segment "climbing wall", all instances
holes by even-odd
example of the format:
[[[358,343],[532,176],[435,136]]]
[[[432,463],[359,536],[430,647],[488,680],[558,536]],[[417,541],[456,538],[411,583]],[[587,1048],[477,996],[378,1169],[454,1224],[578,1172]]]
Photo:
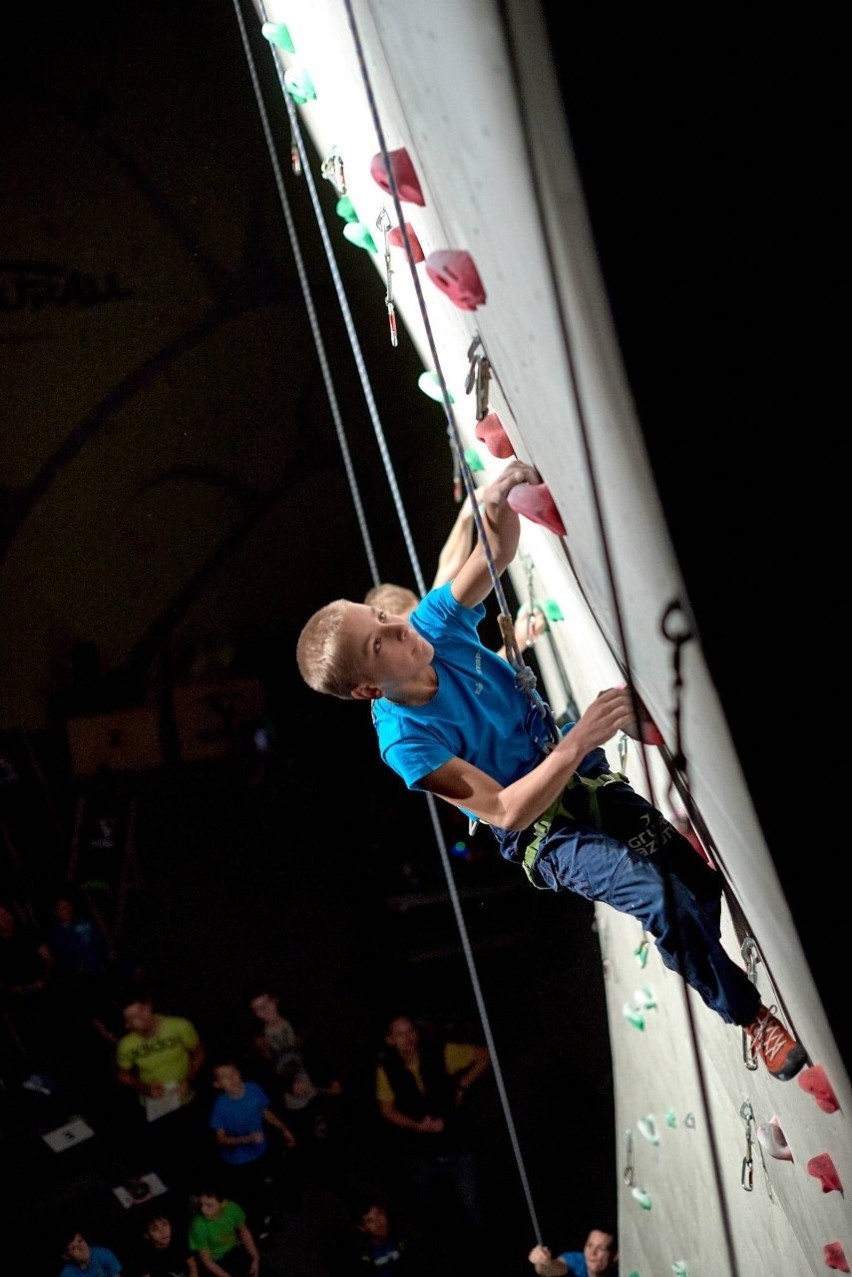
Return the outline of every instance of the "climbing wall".
[[[376,268],[375,306],[353,324],[387,326],[404,324],[424,364],[412,395],[428,395],[455,429],[479,483],[515,453],[537,466],[544,484],[523,494],[521,552],[512,574],[522,598],[532,582],[537,598],[551,603],[550,651],[541,655],[547,697],[558,710],[571,695],[580,706],[628,672],[662,734],[662,748],[612,742],[607,752],[671,817],[681,815],[684,795],[673,788],[666,761],[681,751],[689,761],[688,800],[704,836],[695,854],[712,854],[727,883],[724,941],[808,1048],[811,1063],[797,1080],[782,1084],[747,1066],[740,1032],[686,997],[682,983],[664,970],[634,922],[601,906],[599,922],[615,1073],[621,1272],[630,1277],[714,1277],[758,1273],[810,1274],[850,1270],[852,1231],[843,1189],[852,1179],[849,1081],[769,854],[698,639],[680,651],[677,630],[689,626],[675,604],[686,597],[613,331],[541,13],[532,0],[408,3],[397,0],[282,0],[257,11],[289,116],[292,152],[302,181],[335,185],[336,211],[327,228],[327,257],[310,261],[311,277],[324,281],[353,253],[365,253]]]

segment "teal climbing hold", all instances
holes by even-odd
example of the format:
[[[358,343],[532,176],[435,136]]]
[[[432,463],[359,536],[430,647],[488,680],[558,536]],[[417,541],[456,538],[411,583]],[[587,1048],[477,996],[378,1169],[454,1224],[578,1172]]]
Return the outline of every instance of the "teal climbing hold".
[[[336,205],[336,213],[347,222],[354,222],[358,221],[358,216],[354,206],[348,195],[345,195],[339,198]]]
[[[284,74],[284,87],[293,101],[300,105],[317,98],[317,94],[310,76],[305,68],[298,66],[291,66]]]
[[[640,1009],[636,1007],[630,1002],[626,1002],[623,1007],[623,1014],[628,1021],[636,1028],[641,1031],[644,1031],[645,1025],[644,1017]]]
[[[267,21],[262,24],[261,35],[270,43],[291,53],[295,53],[295,48],[287,26],[282,23],[275,23]]]
[[[377,248],[369,228],[360,222],[347,222],[343,228],[344,237],[350,242],[357,246],[373,253],[377,253]]]
[[[440,379],[435,372],[427,371],[418,376],[418,386],[420,390],[430,398],[441,403],[444,401],[444,394]],[[454,397],[448,391],[449,401],[451,405],[455,402]]]

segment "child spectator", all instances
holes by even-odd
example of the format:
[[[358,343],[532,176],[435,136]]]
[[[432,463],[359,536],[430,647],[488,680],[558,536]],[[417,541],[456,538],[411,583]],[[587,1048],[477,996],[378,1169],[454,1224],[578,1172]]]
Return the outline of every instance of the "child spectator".
[[[111,1250],[102,1246],[91,1246],[82,1233],[76,1230],[66,1232],[62,1244],[62,1257],[66,1262],[61,1270],[60,1277],[121,1277],[123,1270],[121,1263]]]
[[[589,1233],[582,1252],[564,1252],[554,1257],[547,1246],[537,1245],[530,1251],[528,1258],[538,1277],[616,1277],[618,1256],[615,1233],[593,1228]]]
[[[196,1194],[197,1210],[190,1223],[189,1242],[204,1269],[216,1277],[258,1277],[260,1258],[254,1238],[248,1226],[245,1212],[240,1205],[224,1196],[220,1191],[212,1186],[206,1186]]]
[[[360,1275],[379,1274],[383,1277],[413,1277],[414,1270],[411,1265],[410,1241],[399,1228],[392,1224],[389,1206],[381,1194],[366,1190],[354,1198],[351,1222],[344,1231],[331,1257],[330,1266],[333,1277],[356,1277]]]
[[[214,1100],[209,1119],[225,1170],[225,1181],[233,1195],[243,1203],[251,1226],[262,1240],[266,1236],[271,1219],[269,1185],[273,1177],[270,1162],[270,1149],[265,1128],[268,1124],[278,1131],[288,1149],[293,1147],[296,1141],[290,1129],[271,1109],[268,1095],[257,1082],[245,1080],[238,1065],[231,1061],[218,1062],[213,1069],[213,1085],[219,1093]]]
[[[340,1173],[341,1140],[343,1115],[341,1111],[342,1085],[336,1080],[324,1087],[317,1085],[305,1069],[291,1075],[283,1090],[283,1102],[288,1124],[295,1137],[297,1159],[304,1172],[319,1184],[329,1186],[336,1181]]]
[[[140,1277],[198,1277],[198,1265],[185,1234],[176,1235],[171,1219],[162,1209],[153,1206],[143,1222],[142,1230],[144,1249],[140,1267]]]
[[[265,1067],[270,1085],[287,1080],[290,1075],[304,1067],[301,1053],[302,1042],[291,1021],[282,1013],[279,994],[267,985],[257,987],[250,997],[249,1004],[252,1012],[260,1026],[253,1039],[254,1050]]]

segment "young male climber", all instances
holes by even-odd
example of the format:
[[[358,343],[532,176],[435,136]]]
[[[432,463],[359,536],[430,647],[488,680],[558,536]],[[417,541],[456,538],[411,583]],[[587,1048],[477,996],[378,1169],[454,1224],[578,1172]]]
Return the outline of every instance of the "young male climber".
[[[603,690],[554,745],[540,701],[517,688],[513,667],[479,642],[478,629],[493,582],[485,553],[479,540],[452,581],[429,591],[407,619],[362,603],[337,599],[311,616],[298,638],[296,657],[302,678],[314,690],[348,700],[370,701],[381,757],[411,789],[427,791],[489,825],[503,858],[522,865],[535,885],[557,891],[569,890],[636,918],[654,939],[664,965],[677,972],[724,1021],[746,1028],[755,1056],[779,1081],[793,1078],[806,1062],[806,1053],[767,1006],[742,968],[728,956],[720,941],[721,878],[663,816],[620,775],[611,772],[602,746],[621,730],[637,737],[632,695],[625,686]],[[541,482],[533,467],[514,458],[483,493],[483,520],[494,568],[501,575],[517,551],[521,523],[506,498],[516,484]]]

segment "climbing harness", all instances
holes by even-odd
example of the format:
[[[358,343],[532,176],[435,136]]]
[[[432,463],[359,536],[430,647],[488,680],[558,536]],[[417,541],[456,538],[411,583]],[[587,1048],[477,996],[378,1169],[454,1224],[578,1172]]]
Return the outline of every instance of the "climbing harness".
[[[560,794],[551,805],[534,824],[534,837],[525,850],[523,864],[525,872],[532,885],[540,889],[548,889],[535,880],[535,865],[541,850],[542,843],[549,833],[554,820],[560,815],[575,821],[577,816],[566,808],[563,801],[565,794],[571,790],[583,789],[587,798],[590,820],[597,828],[601,828],[600,799],[599,790],[614,783],[627,783],[627,777],[620,773],[607,772],[595,777],[586,777],[575,772]]]

